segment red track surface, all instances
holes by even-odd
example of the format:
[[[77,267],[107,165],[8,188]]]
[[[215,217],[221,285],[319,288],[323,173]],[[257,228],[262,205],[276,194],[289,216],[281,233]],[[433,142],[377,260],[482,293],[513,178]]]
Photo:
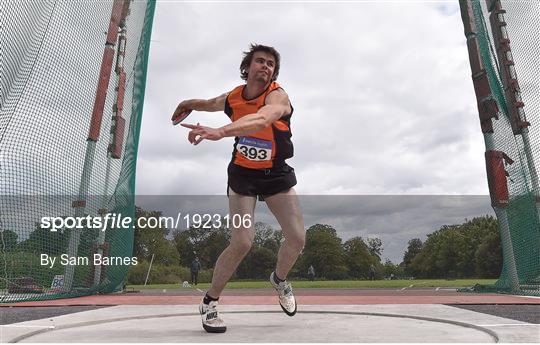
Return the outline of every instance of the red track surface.
[[[299,304],[309,305],[370,304],[540,304],[540,298],[513,296],[512,295],[460,293],[453,291],[417,290],[368,290],[364,289],[330,290],[320,290],[315,289],[297,291],[296,297]],[[0,304],[4,307],[13,306],[62,306],[85,305],[170,305],[199,304],[203,294],[192,291],[187,295],[183,293],[175,293],[172,289],[168,292],[154,293],[97,295],[74,298],[32,302],[21,302],[9,304]],[[228,290],[220,299],[221,304],[238,305],[272,305],[276,303],[276,296],[272,291],[262,290]]]

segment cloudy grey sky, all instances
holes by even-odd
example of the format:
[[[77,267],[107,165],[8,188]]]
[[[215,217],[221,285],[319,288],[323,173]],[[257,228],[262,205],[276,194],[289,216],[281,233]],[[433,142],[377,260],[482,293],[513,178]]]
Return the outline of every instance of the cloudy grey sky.
[[[273,2],[202,2],[158,1],[155,14],[137,171],[137,195],[224,195],[226,183],[226,170],[232,148],[233,138],[192,146],[187,142],[187,129],[171,126],[170,117],[177,104],[184,99],[214,97],[242,83],[238,69],[243,52],[253,42],[274,46],[281,52],[282,65],[278,81],[288,93],[295,110],[292,120],[295,157],[288,162],[295,168],[298,180],[297,191],[302,195],[487,195],[483,140],[479,124],[465,40],[457,1]],[[409,202],[379,203],[378,217],[368,216],[361,203],[344,204],[348,214],[340,216],[336,208],[316,208],[316,214],[305,204],[307,227],[323,218],[333,222],[344,238],[355,236],[381,236],[385,245],[384,257],[400,262],[408,238],[421,237],[445,224],[460,223],[466,218],[491,212],[488,198],[463,198],[444,206],[425,198],[413,208]],[[221,127],[229,122],[223,113],[194,112],[186,121]],[[351,222],[362,226],[351,227]]]

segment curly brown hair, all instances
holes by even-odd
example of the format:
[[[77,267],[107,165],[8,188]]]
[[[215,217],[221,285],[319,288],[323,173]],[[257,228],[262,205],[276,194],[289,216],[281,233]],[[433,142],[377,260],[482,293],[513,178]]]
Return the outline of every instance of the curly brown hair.
[[[247,52],[243,52],[243,57],[242,61],[240,65],[241,79],[247,81],[249,67],[251,63],[254,53],[260,51],[273,55],[275,60],[275,64],[274,73],[272,77],[272,81],[276,80],[278,76],[280,67],[280,54],[275,48],[268,46],[250,43],[250,50]]]

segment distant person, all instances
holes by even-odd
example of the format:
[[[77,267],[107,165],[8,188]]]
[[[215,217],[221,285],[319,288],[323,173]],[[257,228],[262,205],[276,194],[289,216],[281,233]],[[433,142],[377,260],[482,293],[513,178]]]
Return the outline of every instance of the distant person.
[[[313,266],[314,265],[310,265],[308,269],[308,276],[310,281],[314,281],[315,275],[315,270]]]
[[[375,280],[375,271],[376,273],[375,267],[372,263],[369,268],[369,276],[368,274],[369,280]]]
[[[201,265],[199,260],[198,257],[195,257],[191,264],[191,269],[190,267],[191,275],[191,281],[193,285],[197,285],[198,283],[198,276],[199,272],[201,269]]]

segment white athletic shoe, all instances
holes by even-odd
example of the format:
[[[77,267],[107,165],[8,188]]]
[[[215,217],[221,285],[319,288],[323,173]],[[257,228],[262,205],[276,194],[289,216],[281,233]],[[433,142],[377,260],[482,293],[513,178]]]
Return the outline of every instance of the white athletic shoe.
[[[200,303],[199,310],[201,315],[203,328],[204,328],[206,332],[213,333],[224,333],[226,330],[226,326],[224,322],[220,317],[217,309],[218,303],[217,301],[212,301],[208,304]]]
[[[288,316],[294,316],[297,311],[297,304],[293,293],[291,284],[286,281],[276,284],[274,278],[275,272],[272,272],[270,276],[270,281],[272,285],[278,293],[279,297],[279,302],[282,309]]]

